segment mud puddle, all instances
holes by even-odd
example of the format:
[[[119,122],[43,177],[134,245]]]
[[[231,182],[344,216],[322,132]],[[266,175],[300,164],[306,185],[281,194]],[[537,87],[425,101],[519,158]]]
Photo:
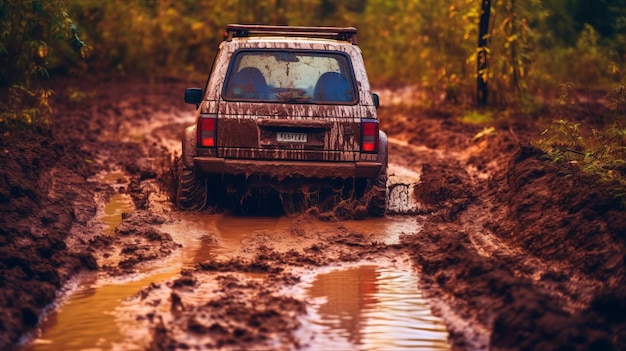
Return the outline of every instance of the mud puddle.
[[[440,319],[432,315],[429,305],[418,290],[418,278],[408,264],[400,264],[396,262],[376,260],[334,269],[330,271],[304,274],[302,287],[310,308],[305,324],[309,325],[310,340],[306,349],[315,350],[325,349],[358,350],[449,350],[447,330]]]
[[[160,226],[159,230],[171,235],[174,241],[181,244],[181,248],[165,259],[143,263],[135,273],[118,278],[112,278],[103,273],[87,277],[78,282],[76,287],[67,293],[55,311],[50,312],[41,325],[38,337],[23,347],[25,351],[69,350],[145,350],[149,337],[136,320],[137,313],[128,302],[141,290],[153,284],[158,284],[172,279],[184,269],[191,269],[198,263],[214,257],[243,256],[258,245],[270,245],[279,252],[303,247],[319,240],[323,235],[340,231],[363,233],[372,240],[389,244],[397,244],[401,235],[414,233],[420,230],[420,226],[414,218],[395,216],[357,221],[331,222],[321,222],[309,217],[238,217],[223,215],[211,215],[204,213],[170,212],[171,219]],[[130,198],[123,190],[128,181],[124,174],[116,172],[105,176],[104,180],[117,190],[105,205],[101,214],[101,219],[105,226],[102,230],[106,235],[115,235],[115,227],[122,222],[122,213],[134,210]],[[372,285],[385,286],[380,277],[385,271],[371,267],[364,270],[356,270],[352,275],[367,274],[373,269],[377,278],[361,278],[367,281],[373,279]],[[371,310],[367,305],[361,314],[375,313],[380,304],[374,304]],[[381,298],[377,295],[373,297],[366,296],[359,299],[365,301]],[[416,282],[411,282],[411,294],[415,293]],[[367,320],[376,320],[376,316],[369,316]],[[396,318],[390,315],[390,320]]]

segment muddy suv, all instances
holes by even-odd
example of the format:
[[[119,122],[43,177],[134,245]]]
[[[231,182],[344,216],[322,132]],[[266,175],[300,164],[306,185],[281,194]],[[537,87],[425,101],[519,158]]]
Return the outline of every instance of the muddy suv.
[[[378,96],[371,92],[360,48],[356,45],[356,28],[241,25],[228,25],[204,89],[190,88],[185,91],[185,102],[197,105],[196,123],[185,129],[182,142],[182,156],[178,166],[178,186],[175,200],[180,209],[200,209],[234,195],[242,203],[241,197],[255,195],[259,202],[259,194],[269,190],[277,191],[282,202],[290,195],[292,204],[295,200],[319,207],[350,203],[371,216],[383,216],[386,208],[387,154],[387,137],[379,128],[377,117]]]

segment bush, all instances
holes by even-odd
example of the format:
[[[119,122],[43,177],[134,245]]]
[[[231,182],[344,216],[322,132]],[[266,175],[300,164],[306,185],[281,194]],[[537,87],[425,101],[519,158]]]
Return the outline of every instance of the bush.
[[[605,114],[593,116],[589,113],[585,116],[579,116],[582,110],[584,112],[573,93],[571,84],[563,84],[562,93],[554,107],[554,113],[559,119],[553,121],[544,131],[540,140],[534,143],[541,149],[556,163],[566,162],[578,165],[582,171],[595,174],[603,181],[616,181],[616,196],[620,197],[626,206],[626,124],[626,90],[623,85],[609,92],[605,98],[610,102]]]
[[[49,75],[50,61],[55,58],[65,56],[72,52],[86,53],[86,47],[76,34],[76,28],[67,14],[63,0],[0,0],[0,132],[14,131],[28,129],[32,126],[43,127],[47,124],[45,116],[51,110],[47,100],[51,92],[41,88],[34,88],[34,82]]]

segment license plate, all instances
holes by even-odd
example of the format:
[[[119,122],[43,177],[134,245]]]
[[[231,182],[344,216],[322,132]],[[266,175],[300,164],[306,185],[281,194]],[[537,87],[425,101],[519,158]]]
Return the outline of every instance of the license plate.
[[[307,141],[307,133],[282,132],[277,132],[276,140],[279,142],[289,142],[306,143]]]

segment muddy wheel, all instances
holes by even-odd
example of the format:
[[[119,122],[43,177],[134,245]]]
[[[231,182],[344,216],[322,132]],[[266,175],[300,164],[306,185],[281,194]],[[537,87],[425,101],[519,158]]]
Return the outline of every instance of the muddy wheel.
[[[176,164],[177,170],[177,180],[176,203],[177,207],[182,210],[200,210],[206,207],[207,200],[207,186],[206,179],[197,175],[193,170],[185,166],[181,159],[178,159]]]
[[[368,210],[368,214],[373,217],[381,217],[385,215],[387,204],[386,205],[387,195],[387,169],[386,167],[381,170],[378,176],[374,179],[368,182],[368,188],[367,192],[363,198],[369,199]]]

